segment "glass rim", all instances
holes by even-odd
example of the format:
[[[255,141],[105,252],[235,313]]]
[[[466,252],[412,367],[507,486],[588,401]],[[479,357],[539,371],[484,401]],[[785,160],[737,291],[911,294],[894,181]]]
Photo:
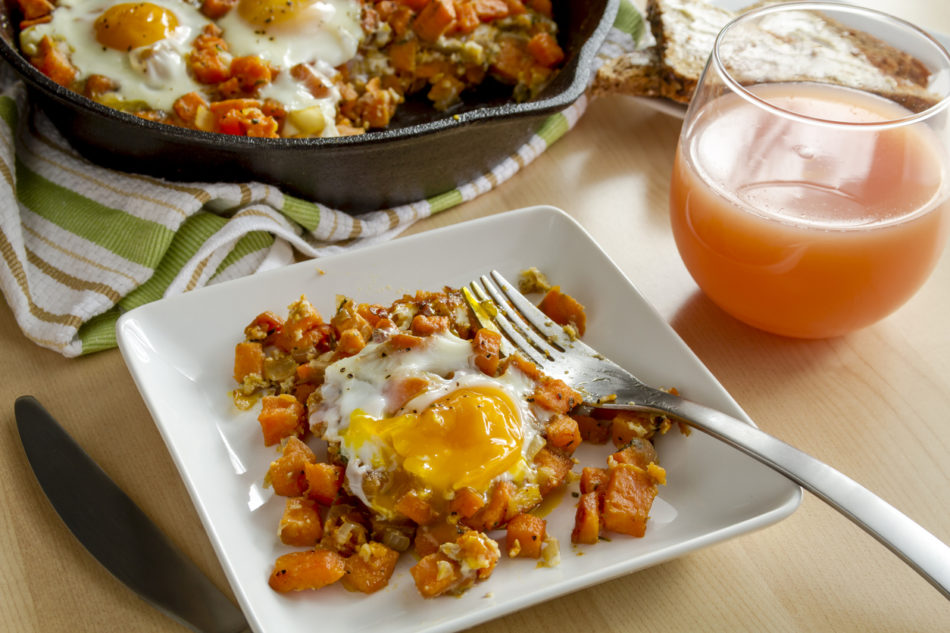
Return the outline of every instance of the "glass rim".
[[[790,119],[813,124],[836,127],[871,129],[883,129],[905,126],[931,118],[950,107],[950,90],[938,101],[924,110],[899,118],[880,121],[840,121],[801,114],[778,106],[758,96],[741,84],[724,65],[719,50],[726,35],[740,23],[773,13],[796,11],[826,11],[862,15],[900,27],[925,41],[941,56],[950,74],[950,52],[927,32],[911,22],[878,10],[831,0],[822,2],[809,1],[799,2],[789,2],[757,8],[735,17],[722,28],[716,37],[710,58],[710,65],[714,65],[723,80],[733,92],[753,105]],[[856,90],[862,89],[842,86]]]

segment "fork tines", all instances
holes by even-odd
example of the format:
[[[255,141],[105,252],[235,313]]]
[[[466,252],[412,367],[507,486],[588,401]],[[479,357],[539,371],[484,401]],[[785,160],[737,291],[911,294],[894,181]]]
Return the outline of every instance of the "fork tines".
[[[571,348],[574,342],[568,334],[535,306],[499,273],[493,270],[489,276],[484,275],[470,284],[471,292],[479,302],[483,313],[490,313],[491,321],[511,343],[536,364],[543,366],[555,361],[555,356]],[[489,300],[495,310],[485,310],[484,305]],[[483,315],[479,315],[483,327],[487,327]]]

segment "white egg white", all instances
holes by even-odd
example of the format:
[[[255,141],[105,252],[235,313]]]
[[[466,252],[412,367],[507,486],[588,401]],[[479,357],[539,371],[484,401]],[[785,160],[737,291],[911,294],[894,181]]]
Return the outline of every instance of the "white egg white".
[[[444,376],[457,371],[473,370],[474,366],[470,359],[472,352],[471,343],[451,334],[429,336],[424,345],[410,351],[394,350],[387,343],[370,343],[356,355],[338,360],[326,369],[324,383],[321,388],[321,405],[314,414],[313,421],[326,423],[325,439],[332,442],[341,441],[353,410],[360,409],[376,419],[396,414],[384,394],[385,386],[388,382],[411,376],[420,376],[430,380],[442,381]]]
[[[340,95],[334,88],[327,97],[315,97],[305,88],[290,78],[289,70],[299,64],[309,64],[316,74],[323,76],[328,84],[335,73],[334,69],[355,57],[363,32],[360,22],[361,8],[357,0],[319,0],[299,9],[292,20],[261,26],[246,22],[237,6],[217,21],[231,52],[236,57],[256,55],[269,62],[281,71],[276,81],[262,88],[260,97],[275,99],[284,104],[289,112],[317,105],[331,113],[327,120],[335,120],[335,107]]]
[[[543,441],[540,433],[551,414],[537,409],[527,400],[535,388],[535,382],[514,367],[495,379],[486,375],[475,366],[471,343],[448,332],[427,337],[424,344],[414,349],[393,351],[387,343],[371,343],[355,356],[338,360],[326,369],[319,408],[311,414],[311,424],[316,428],[325,428],[323,436],[327,441],[340,444],[341,452],[347,460],[346,475],[351,491],[372,507],[362,492],[362,480],[366,473],[385,464],[391,469],[391,449],[380,442],[368,441],[357,447],[348,447],[345,438],[352,413],[358,409],[377,419],[424,410],[437,400],[459,389],[490,387],[503,391],[515,406],[522,430],[522,451],[528,463]],[[397,408],[386,396],[386,384],[410,377],[422,377],[429,383],[429,389]]]
[[[293,19],[264,26],[249,23],[242,16],[239,8],[233,9],[217,21],[234,56],[256,55],[282,68],[288,69],[299,63],[310,63],[321,60],[334,67],[342,64],[354,57],[363,33],[360,23],[361,5],[355,0],[318,0],[298,10]]]

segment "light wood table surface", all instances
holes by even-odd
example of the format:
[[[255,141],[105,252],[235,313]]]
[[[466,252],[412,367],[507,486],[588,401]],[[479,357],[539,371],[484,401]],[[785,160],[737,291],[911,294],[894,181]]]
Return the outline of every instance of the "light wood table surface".
[[[882,323],[842,338],[822,341],[789,340],[758,332],[724,315],[699,292],[676,254],[667,219],[667,188],[680,121],[652,111],[627,98],[612,97],[594,101],[576,128],[499,190],[413,226],[412,233],[534,204],[552,204],[565,210],[583,224],[760,427],[842,470],[918,521],[946,543],[950,540],[950,252],[946,251],[933,277],[910,302]],[[120,584],[84,551],[63,526],[32,476],[15,431],[12,401],[21,394],[35,394],[113,478],[218,585],[232,595],[178,473],[116,349],[71,361],[26,341],[5,304],[0,307],[0,611],[0,632],[184,631]],[[950,603],[884,547],[808,493],[793,516],[768,528],[477,627],[479,633],[557,633],[660,631],[812,631],[899,632],[950,631]],[[942,0],[874,0],[866,4],[950,34],[950,7]]]

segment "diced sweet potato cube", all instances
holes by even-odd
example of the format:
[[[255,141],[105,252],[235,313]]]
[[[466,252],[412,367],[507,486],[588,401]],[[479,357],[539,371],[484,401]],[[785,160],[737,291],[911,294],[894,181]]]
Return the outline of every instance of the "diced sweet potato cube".
[[[480,24],[480,20],[474,5],[470,2],[460,2],[457,0],[454,2],[456,13],[456,18],[455,31],[466,34],[474,31]]]
[[[359,307],[351,300],[347,299],[340,304],[330,323],[341,334],[344,330],[355,329],[366,339],[372,334],[373,327],[370,323],[364,316],[360,314]]]
[[[560,287],[556,286],[549,290],[538,306],[543,313],[560,325],[572,325],[576,330],[578,335],[582,336],[585,332],[586,326],[586,315],[583,306],[571,296],[561,292]]]
[[[609,456],[608,462],[631,464],[637,466],[642,469],[646,469],[649,463],[657,462],[657,453],[652,443],[645,439],[635,438],[627,443],[625,447]]]
[[[203,0],[201,7],[201,12],[206,16],[215,20],[222,17],[228,13],[233,7],[237,5],[238,0]]]
[[[54,5],[47,0],[18,0],[24,19],[29,20],[33,20],[48,15],[52,12]]]
[[[295,371],[297,383],[310,383],[316,385],[322,383],[325,373],[325,366],[313,361],[298,364]]]
[[[325,337],[325,329],[318,327],[324,324],[322,317],[316,309],[304,296],[289,306],[289,314],[280,331],[273,336],[273,343],[282,349],[289,352],[298,349],[303,349],[315,345]],[[212,111],[221,116],[232,110],[239,112],[262,107],[261,103],[252,99],[232,99],[227,101],[213,102],[210,106]]]
[[[262,431],[265,445],[270,446],[279,443],[283,438],[303,435],[306,423],[304,406],[291,394],[281,394],[276,396],[263,396],[262,401],[262,410],[258,417]]]
[[[344,558],[335,552],[322,549],[317,549],[308,551],[291,553],[280,556],[276,561],[268,582],[272,589],[279,592],[299,591],[309,589],[318,589],[338,581],[345,574],[345,563]]]
[[[509,9],[509,15],[513,16],[522,14],[526,12],[527,10],[524,4],[521,0],[505,0],[506,3]]]
[[[533,396],[533,402],[542,408],[559,413],[566,413],[582,402],[583,398],[578,392],[559,379],[548,378],[542,380],[535,390]]]
[[[475,530],[488,531],[501,526],[506,521],[509,504],[515,486],[509,481],[497,481],[493,487],[488,503],[468,519],[463,519],[464,523]]]
[[[592,467],[584,467],[581,472],[580,485],[580,493],[585,494],[592,492],[598,492],[601,496],[604,491],[604,486],[607,482],[609,478],[607,469]]]
[[[401,40],[408,30],[410,22],[414,14],[412,9],[407,6],[399,6],[387,17],[386,21],[388,22],[397,41]]]
[[[173,105],[173,109],[178,116],[186,123],[190,125],[195,125],[199,112],[203,108],[208,108],[208,103],[200,93],[196,92],[189,92],[176,99]],[[87,90],[94,90],[87,82]]]
[[[635,466],[621,463],[609,470],[610,476],[606,486],[602,518],[604,529],[641,538],[645,533],[650,508],[657,493],[656,483],[646,471]]]
[[[265,482],[272,486],[276,495],[294,497],[302,496],[307,488],[306,473],[305,475],[306,465],[314,461],[315,457],[311,450],[302,442],[295,437],[291,437],[284,443],[282,456],[271,463],[265,478]]]
[[[562,414],[554,415],[548,423],[546,429],[547,442],[552,446],[563,451],[568,455],[572,454],[577,447],[581,442],[581,435],[577,422],[572,417]]]
[[[189,68],[197,81],[203,84],[215,84],[228,80],[230,76],[229,56],[227,54],[227,44],[220,36],[220,31],[216,26],[208,24],[200,35],[192,43],[193,51],[188,57]]]
[[[534,515],[522,513],[515,516],[507,525],[506,546],[509,557],[518,557],[539,558],[546,535],[546,524],[545,520]]]
[[[490,577],[500,557],[500,551],[497,543],[482,532],[470,530],[460,535],[454,542],[443,544],[438,552],[426,555],[410,570],[420,593],[425,597],[431,597],[449,592],[456,593],[463,591],[477,580],[483,580]]]
[[[529,73],[534,62],[533,58],[526,51],[526,42],[514,35],[503,35],[495,40],[498,48],[491,65],[492,74],[508,84],[517,82]]]
[[[382,317],[375,323],[375,330],[380,331],[390,331],[396,329],[395,322],[391,319],[387,317]]]
[[[554,36],[546,32],[539,32],[532,37],[528,42],[526,46],[527,50],[534,58],[537,63],[545,67],[552,68],[563,62],[565,56],[563,51],[557,42]],[[581,306],[580,317],[581,320],[579,324],[575,324],[578,330],[578,334],[583,334],[586,319]],[[575,303],[569,307],[575,309],[581,305],[575,300],[567,295],[562,295]]]
[[[118,83],[114,80],[101,74],[91,74],[86,78],[83,90],[83,95],[92,98],[99,98],[107,93],[112,92],[118,89]],[[190,93],[179,98],[173,107],[178,110],[178,102],[189,97],[194,93]]]
[[[416,12],[420,11],[430,0],[395,0],[400,4],[405,6]]]
[[[582,441],[598,445],[606,443],[611,438],[611,427],[609,421],[600,420],[592,416],[574,413],[572,416],[578,424],[579,430],[581,435]]]
[[[450,590],[462,580],[461,566],[441,552],[435,552],[424,557],[410,569],[418,591],[424,598],[433,598]]]
[[[429,381],[420,376],[408,376],[410,377],[397,378],[387,381],[383,388],[386,400],[393,411],[397,411],[401,408],[414,397],[422,393],[429,385]]]
[[[469,529],[461,524],[455,524],[445,521],[441,521],[417,527],[413,544],[415,553],[421,557],[437,552],[443,543],[454,542],[463,533]]]
[[[230,67],[232,80],[236,80],[242,92],[252,94],[273,80],[274,70],[267,62],[257,55],[249,55],[251,56],[236,57],[232,59]]]
[[[314,547],[321,539],[323,532],[322,522],[315,501],[300,497],[287,498],[285,509],[279,525],[279,535],[281,542],[287,545],[305,547]]]
[[[401,496],[397,501],[394,509],[419,525],[425,525],[432,522],[436,518],[436,513],[429,502],[410,490]]]
[[[457,514],[461,518],[468,518],[472,516],[482,508],[485,504],[483,497],[470,487],[466,487],[456,491],[454,496],[449,505],[450,512]]]
[[[509,16],[509,8],[506,0],[473,0],[472,4],[480,20],[484,22],[489,22]]]
[[[414,39],[410,39],[403,42],[397,42],[390,45],[389,50],[391,64],[395,70],[409,73],[414,72],[416,63],[416,54],[418,46],[418,40]]]
[[[492,377],[497,375],[500,359],[501,335],[494,331],[484,328],[480,328],[475,334],[472,340],[472,346],[475,354],[474,361],[476,366],[485,374]]]
[[[398,104],[402,102],[403,98],[399,92],[390,86],[384,86],[379,77],[373,77],[365,84],[363,93],[354,101],[341,104],[341,110],[346,116],[368,128],[378,128],[387,126],[395,114]]]
[[[530,8],[545,16],[550,18],[552,15],[552,4],[551,0],[525,0],[526,5]]]
[[[375,304],[361,303],[356,306],[356,313],[364,319],[371,328],[376,328],[379,321],[384,318],[388,318],[389,313],[387,308],[379,304]]]
[[[522,372],[529,378],[536,380],[540,379],[542,375],[540,369],[534,363],[527,359],[519,353],[516,352],[510,355],[506,360],[507,366],[513,366]]]
[[[287,457],[300,456],[300,458],[308,463],[315,463],[316,456],[307,444],[296,437],[291,437],[284,441],[281,447],[281,452],[282,456]]]
[[[308,487],[306,493],[308,497],[324,505],[329,505],[333,503],[342,484],[344,473],[343,467],[334,464],[324,463],[305,464],[305,475]]]
[[[340,332],[339,339],[337,344],[336,353],[337,357],[346,357],[355,355],[366,346],[366,341],[360,332],[355,328],[350,328]]]
[[[48,35],[44,35],[38,44],[36,55],[31,57],[30,61],[37,69],[59,85],[68,87],[74,80],[78,72],[69,59],[68,54],[63,51]]]
[[[399,332],[395,334],[388,339],[388,342],[391,348],[395,351],[408,351],[421,345],[425,340],[420,337]]]
[[[306,406],[306,404],[311,394],[317,390],[316,385],[307,383],[300,383],[295,386],[293,395],[297,400]]]
[[[426,315],[418,314],[413,317],[410,327],[412,333],[418,336],[428,336],[440,332],[445,332],[449,326],[449,318],[445,316]]]
[[[451,0],[430,0],[421,10],[412,24],[413,29],[421,40],[434,42],[454,25],[456,14],[454,6]]]
[[[595,544],[599,538],[600,528],[600,516],[597,492],[592,491],[581,495],[576,509],[574,526],[571,537],[572,543],[583,544]]]
[[[236,344],[233,377],[237,382],[242,383],[247,376],[254,375],[261,376],[263,371],[264,358],[263,347],[259,342],[243,342]]]
[[[573,466],[573,461],[570,456],[544,447],[536,454],[534,461],[538,466],[541,476],[541,480],[539,484],[539,490],[542,496],[546,495],[551,491],[562,485]]]
[[[265,311],[257,316],[244,330],[245,335],[249,340],[258,341],[262,341],[269,336],[278,332],[283,328],[283,320],[270,311]]]
[[[370,541],[359,548],[353,555],[346,559],[345,566],[345,574],[342,579],[343,586],[351,591],[359,591],[363,593],[373,593],[385,587],[392,575],[399,557],[399,552],[389,548],[378,542]]]

